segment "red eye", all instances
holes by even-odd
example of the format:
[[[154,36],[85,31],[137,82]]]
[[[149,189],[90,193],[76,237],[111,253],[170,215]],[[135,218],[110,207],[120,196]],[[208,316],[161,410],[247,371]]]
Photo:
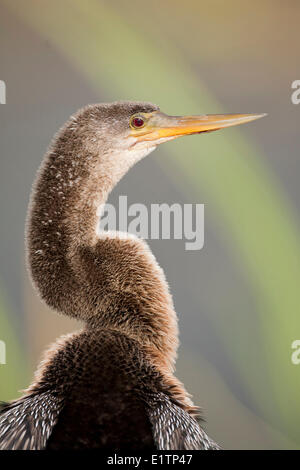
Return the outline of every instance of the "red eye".
[[[133,127],[138,128],[142,127],[143,126],[145,122],[143,118],[139,117],[134,117],[131,122],[133,126]]]

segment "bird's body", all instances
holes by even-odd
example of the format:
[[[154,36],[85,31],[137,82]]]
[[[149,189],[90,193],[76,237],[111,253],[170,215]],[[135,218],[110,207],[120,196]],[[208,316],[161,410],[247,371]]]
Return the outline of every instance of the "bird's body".
[[[0,449],[81,449],[88,448],[125,449],[211,449],[219,447],[206,436],[195,418],[197,412],[182,384],[173,374],[178,342],[177,319],[170,293],[163,273],[146,243],[130,235],[107,232],[97,233],[99,207],[103,206],[111,190],[132,165],[156,148],[158,144],[176,136],[233,125],[228,117],[222,117],[223,123],[205,117],[191,118],[171,118],[159,112],[157,107],[148,103],[121,102],[88,106],[72,117],[56,136],[45,158],[36,180],[30,204],[27,228],[27,244],[28,264],[34,285],[45,302],[55,310],[84,321],[85,326],[82,331],[61,339],[48,352],[37,373],[36,379],[20,400],[4,406],[0,414]]]

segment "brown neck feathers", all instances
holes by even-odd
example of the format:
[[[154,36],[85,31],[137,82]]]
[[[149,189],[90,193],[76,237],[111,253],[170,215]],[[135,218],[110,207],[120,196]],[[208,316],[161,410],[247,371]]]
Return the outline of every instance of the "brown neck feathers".
[[[107,327],[120,330],[137,339],[149,350],[166,371],[172,371],[177,345],[177,322],[172,301],[164,275],[146,243],[134,237],[122,238],[108,232],[96,233],[98,223],[97,208],[105,203],[110,191],[133,163],[122,163],[117,153],[110,159],[106,158],[109,151],[108,146],[99,147],[99,143],[95,144],[87,123],[79,124],[73,117],[59,133],[45,157],[35,183],[30,204],[27,226],[27,259],[33,282],[41,296],[48,305],[62,313],[79,318],[86,322],[87,327]]]

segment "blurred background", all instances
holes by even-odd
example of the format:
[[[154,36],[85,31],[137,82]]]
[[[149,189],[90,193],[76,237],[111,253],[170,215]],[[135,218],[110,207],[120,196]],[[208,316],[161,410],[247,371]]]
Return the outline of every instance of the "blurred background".
[[[33,291],[24,264],[24,226],[31,185],[42,157],[54,133],[75,110],[88,103],[126,99],[152,101],[169,114],[193,114],[227,112],[255,113],[268,112],[268,117],[240,128],[183,139],[165,145],[135,167],[115,189],[108,202],[117,203],[119,195],[128,195],[128,203],[205,203],[205,243],[202,251],[185,251],[184,241],[148,241],[168,277],[179,318],[181,343],[176,373],[204,411],[207,432],[221,445],[230,449],[300,449],[300,365],[291,364],[292,342],[300,338],[299,293],[300,272],[299,219],[299,127],[300,107],[291,103],[291,83],[299,77],[300,46],[299,41],[300,3],[296,0],[254,0],[247,2],[236,0],[212,0],[208,2],[192,0],[154,0],[149,2],[113,0],[0,0],[0,79],[6,81],[7,103],[0,105],[0,139],[1,151],[0,196],[1,237],[0,250],[0,339],[6,343],[7,365],[0,365],[0,400],[16,399],[31,380],[43,350],[61,334],[79,329],[81,325],[48,310]]]

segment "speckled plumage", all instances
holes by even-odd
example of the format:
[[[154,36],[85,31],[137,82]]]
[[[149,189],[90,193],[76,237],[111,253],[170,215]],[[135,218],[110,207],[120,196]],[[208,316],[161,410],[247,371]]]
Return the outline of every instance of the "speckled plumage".
[[[98,222],[97,210],[106,200],[110,191],[133,164],[156,148],[154,144],[137,142],[129,132],[129,118],[136,112],[155,113],[159,108],[149,103],[119,102],[89,106],[75,114],[58,133],[45,157],[35,183],[30,204],[27,226],[27,258],[32,280],[40,296],[51,308],[84,321],[85,327],[81,332],[64,337],[51,348],[38,370],[35,380],[22,399],[5,406],[0,413],[0,449],[82,449],[86,448],[135,449],[208,449],[217,447],[206,435],[196,420],[197,410],[183,386],[173,374],[178,343],[177,318],[164,274],[146,243],[132,236],[119,238],[115,233],[95,233]]]

